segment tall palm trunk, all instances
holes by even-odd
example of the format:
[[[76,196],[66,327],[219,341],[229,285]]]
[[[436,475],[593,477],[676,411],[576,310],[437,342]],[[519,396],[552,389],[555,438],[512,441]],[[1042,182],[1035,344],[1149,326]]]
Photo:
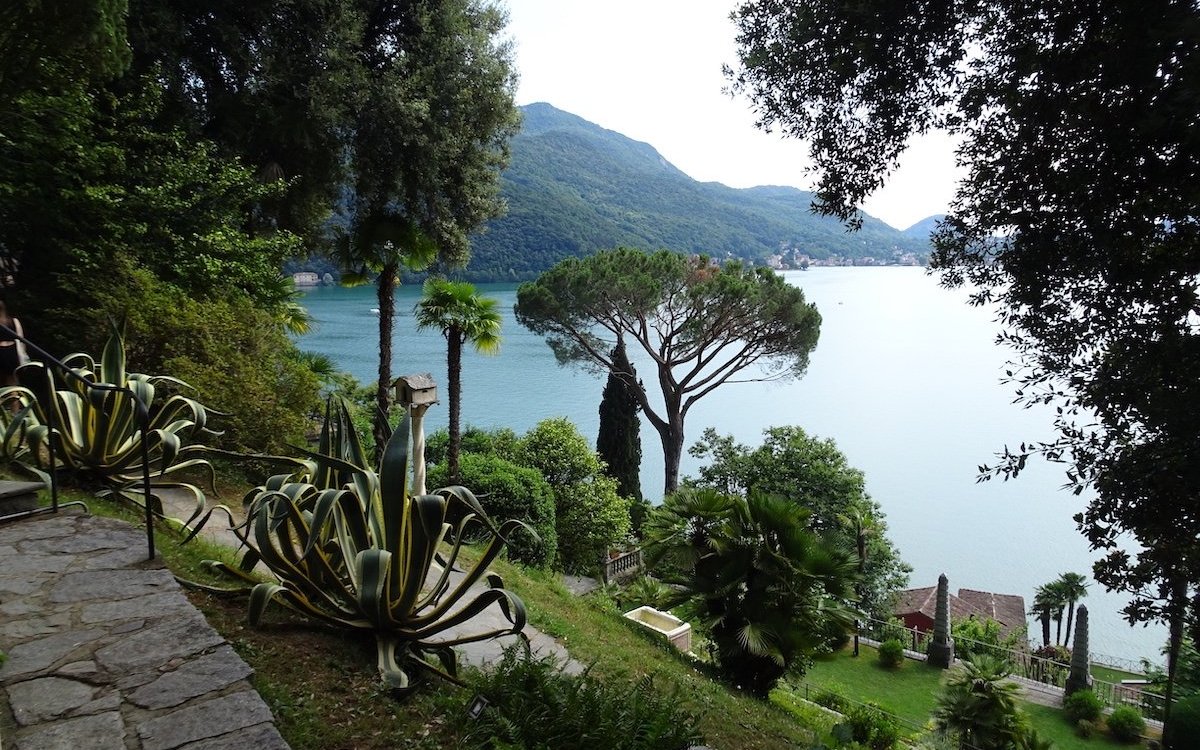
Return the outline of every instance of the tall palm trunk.
[[[393,262],[385,265],[379,275],[377,282],[377,297],[379,313],[379,359],[376,398],[377,413],[373,422],[373,432],[375,443],[375,463],[379,462],[390,431],[387,419],[390,404],[392,345],[395,303],[394,295],[399,269],[398,263]]]
[[[461,385],[461,357],[464,336],[458,327],[452,325],[447,331],[447,376],[449,423],[448,427],[449,441],[447,456],[447,471],[451,484],[459,484],[459,461],[461,445],[460,415],[461,407],[460,401]]]
[[[1041,625],[1043,645],[1044,648],[1049,646],[1050,642],[1050,632],[1051,612],[1048,607],[1042,609],[1039,618]]]

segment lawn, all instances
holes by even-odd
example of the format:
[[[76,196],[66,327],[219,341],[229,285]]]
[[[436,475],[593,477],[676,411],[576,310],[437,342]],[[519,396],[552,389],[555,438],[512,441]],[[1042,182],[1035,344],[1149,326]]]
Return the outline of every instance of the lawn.
[[[801,697],[807,692],[810,698],[817,690],[830,690],[852,700],[876,703],[913,727],[923,727],[928,721],[934,708],[944,672],[930,667],[923,662],[906,659],[900,669],[888,670],[881,667],[875,648],[861,646],[859,657],[854,657],[850,648],[816,662],[804,679],[804,684],[796,686],[795,693]],[[1042,737],[1053,740],[1056,750],[1099,750],[1119,747],[1107,738],[1098,736],[1088,740],[1077,737],[1058,709],[1023,702],[1023,708]]]

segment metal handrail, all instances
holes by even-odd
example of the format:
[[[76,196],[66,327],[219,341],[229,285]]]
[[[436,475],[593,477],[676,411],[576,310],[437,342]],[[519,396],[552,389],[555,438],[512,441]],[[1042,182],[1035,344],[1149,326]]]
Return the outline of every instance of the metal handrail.
[[[55,365],[68,377],[90,389],[127,394],[132,399],[141,435],[142,478],[147,531],[148,559],[153,560],[156,555],[147,439],[150,424],[148,408],[133,390],[125,386],[91,382],[77,374],[73,369],[22,335],[0,323],[0,330],[38,354],[39,360]],[[47,410],[50,430],[48,442],[51,494],[51,506],[1,517],[0,521],[14,520],[47,512],[58,513],[57,467],[54,446],[54,437],[57,430],[56,410],[51,402]],[[47,370],[47,378],[50,400],[56,399],[56,392],[52,378]]]

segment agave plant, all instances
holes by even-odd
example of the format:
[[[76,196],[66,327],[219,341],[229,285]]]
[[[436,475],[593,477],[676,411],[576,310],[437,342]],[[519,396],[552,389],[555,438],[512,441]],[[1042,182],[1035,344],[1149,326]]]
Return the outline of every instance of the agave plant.
[[[246,522],[234,530],[247,548],[237,569],[215,561],[209,565],[251,583],[249,611],[250,624],[258,624],[272,600],[301,614],[338,626],[374,633],[376,639],[379,671],[385,684],[402,692],[413,689],[415,670],[427,670],[457,682],[454,646],[520,632],[527,620],[523,603],[486,569],[502,551],[507,535],[524,524],[516,520],[493,525],[470,490],[453,486],[415,497],[409,493],[408,417],[391,434],[378,473],[362,466],[364,456],[344,401],[329,404],[318,452],[312,452],[295,473],[275,477],[246,495]],[[478,523],[488,541],[475,564],[457,568],[465,529]],[[494,604],[503,614],[505,625],[462,634],[457,629]],[[276,580],[261,583],[250,572],[260,561]]]
[[[208,461],[197,456],[208,449],[192,441],[201,436],[220,434],[207,428],[208,410],[197,401],[178,393],[191,387],[176,378],[127,372],[124,339],[115,325],[99,362],[85,353],[71,354],[62,361],[74,377],[35,361],[21,367],[21,381],[35,386],[10,386],[0,389],[0,402],[15,409],[0,409],[4,459],[47,482],[51,450],[56,464],[101,487],[98,494],[140,504],[145,500],[142,483],[145,468],[150,471],[152,509],[161,516],[163,507],[158,493],[165,489],[185,490],[195,499],[195,507],[185,526],[204,517],[206,503],[203,491],[194,484],[169,478],[181,471],[200,469],[207,472],[211,487],[213,470]],[[148,427],[143,434],[135,398],[148,410]]]

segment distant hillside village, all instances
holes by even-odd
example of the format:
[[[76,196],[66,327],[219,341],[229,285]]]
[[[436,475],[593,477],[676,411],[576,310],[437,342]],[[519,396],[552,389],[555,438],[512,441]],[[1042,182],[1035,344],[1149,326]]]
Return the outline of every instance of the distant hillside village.
[[[924,266],[924,260],[913,252],[895,250],[890,259],[867,257],[848,258],[835,254],[825,258],[814,258],[797,250],[768,256],[765,260],[766,265],[776,270],[806,269],[810,267],[875,266]]]

